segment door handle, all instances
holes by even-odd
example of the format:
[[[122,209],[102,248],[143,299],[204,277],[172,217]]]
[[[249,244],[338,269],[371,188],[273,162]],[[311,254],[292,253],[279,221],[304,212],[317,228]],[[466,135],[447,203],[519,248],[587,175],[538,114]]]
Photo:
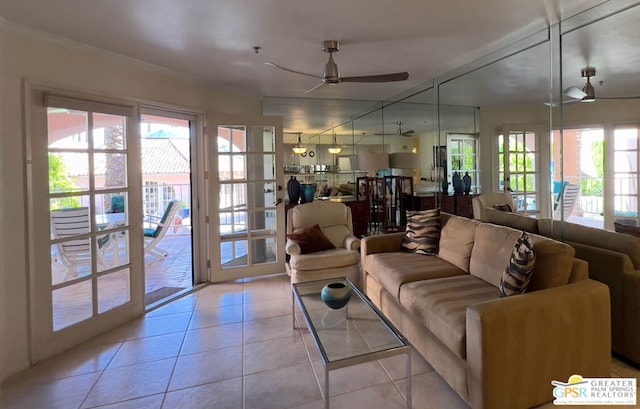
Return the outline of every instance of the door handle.
[[[278,198],[276,202],[273,204],[277,206],[278,205],[282,203],[283,201],[283,199],[282,198]]]

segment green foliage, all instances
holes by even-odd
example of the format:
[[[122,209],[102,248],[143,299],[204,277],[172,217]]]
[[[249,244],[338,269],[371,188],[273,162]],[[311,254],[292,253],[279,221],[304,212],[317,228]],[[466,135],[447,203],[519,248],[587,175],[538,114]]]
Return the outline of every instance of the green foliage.
[[[60,155],[49,152],[49,192],[70,192],[78,189],[73,180],[68,174],[65,164]],[[71,208],[80,206],[80,200],[76,197],[69,197],[67,198],[62,198],[52,201],[51,206],[51,210],[56,210],[62,208]]]
[[[593,141],[591,144],[591,156],[596,172],[597,178],[582,178],[581,183],[581,195],[586,196],[595,196],[602,197],[604,193],[604,141]]]

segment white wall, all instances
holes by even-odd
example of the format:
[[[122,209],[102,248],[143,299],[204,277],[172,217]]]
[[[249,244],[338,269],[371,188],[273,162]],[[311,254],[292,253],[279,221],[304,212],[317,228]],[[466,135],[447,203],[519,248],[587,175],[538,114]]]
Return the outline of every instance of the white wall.
[[[227,88],[198,84],[170,76],[129,61],[75,46],[71,47],[48,41],[18,34],[0,31],[0,318],[0,383],[9,376],[29,366],[29,296],[27,260],[25,158],[25,131],[23,121],[24,108],[22,95],[23,79],[27,79],[71,90],[122,98],[128,98],[193,108],[194,111],[260,115],[262,110],[261,98],[243,95]]]

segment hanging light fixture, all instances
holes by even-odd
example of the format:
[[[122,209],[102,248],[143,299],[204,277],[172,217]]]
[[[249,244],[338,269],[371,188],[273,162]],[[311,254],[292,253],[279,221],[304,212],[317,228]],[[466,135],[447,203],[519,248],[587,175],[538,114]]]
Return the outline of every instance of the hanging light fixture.
[[[342,151],[342,146],[341,148],[338,144],[337,146],[335,131],[334,130],[333,137],[333,144],[328,148],[328,152],[335,155],[340,154]]]
[[[307,151],[307,147],[302,145],[301,140],[301,133],[298,133],[298,142],[292,149],[292,151],[296,154],[302,154],[306,152]]]

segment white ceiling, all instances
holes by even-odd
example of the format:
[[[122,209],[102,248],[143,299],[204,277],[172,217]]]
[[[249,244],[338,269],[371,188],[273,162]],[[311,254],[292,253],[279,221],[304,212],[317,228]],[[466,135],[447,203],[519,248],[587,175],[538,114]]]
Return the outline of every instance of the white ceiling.
[[[191,78],[224,84],[259,96],[334,98],[365,100],[381,100],[398,94],[557,22],[605,1],[603,0],[482,0],[409,0],[398,2],[379,0],[325,0],[321,1],[267,0],[119,0],[97,1],[75,0],[0,0],[0,27],[32,30],[147,62]],[[340,40],[342,49],[334,56],[343,76],[350,76],[410,71],[410,80],[400,83],[372,84],[343,84],[323,88],[310,95],[302,93],[317,84],[315,79],[278,70],[263,63],[269,61],[300,71],[320,75],[328,56],[320,48],[321,40]],[[257,55],[253,50],[254,46],[263,47]]]

